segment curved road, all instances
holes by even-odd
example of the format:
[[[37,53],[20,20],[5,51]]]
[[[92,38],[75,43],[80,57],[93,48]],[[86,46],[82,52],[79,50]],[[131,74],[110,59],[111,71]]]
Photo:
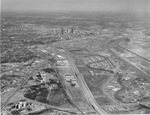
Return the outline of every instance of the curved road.
[[[107,113],[103,110],[101,108],[97,102],[96,101],[88,87],[84,80],[83,76],[79,71],[74,62],[70,57],[61,53],[58,53],[60,52],[56,50],[56,53],[63,56],[64,57],[68,59],[72,67],[72,68],[74,71],[76,75],[76,77],[83,92],[86,98],[90,103],[95,110],[97,111],[98,115],[105,115],[103,114],[107,115]]]

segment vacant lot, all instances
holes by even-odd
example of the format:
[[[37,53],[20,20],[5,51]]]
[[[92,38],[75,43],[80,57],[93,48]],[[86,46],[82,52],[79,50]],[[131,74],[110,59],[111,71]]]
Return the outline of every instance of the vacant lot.
[[[87,75],[83,75],[84,77],[84,79],[92,93],[93,93],[94,96],[97,96],[104,95],[104,94],[101,88],[104,83],[105,83],[108,78],[108,76],[104,75],[103,76],[101,75],[96,76],[95,74],[95,76]]]
[[[112,99],[111,101],[108,97],[104,96],[106,97],[101,97],[95,98],[97,102],[100,106],[111,105],[113,104]]]

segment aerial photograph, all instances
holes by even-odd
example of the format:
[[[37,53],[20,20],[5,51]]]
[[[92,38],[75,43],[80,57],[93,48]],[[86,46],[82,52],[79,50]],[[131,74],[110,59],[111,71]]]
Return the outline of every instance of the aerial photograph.
[[[0,0],[1,8],[1,19],[0,42],[1,46],[0,51],[0,106],[0,115],[150,115],[150,0]]]

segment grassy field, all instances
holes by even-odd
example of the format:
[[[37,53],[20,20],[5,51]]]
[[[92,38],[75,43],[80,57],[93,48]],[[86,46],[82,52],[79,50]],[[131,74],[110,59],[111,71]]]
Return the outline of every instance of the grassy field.
[[[104,94],[101,88],[102,86],[108,78],[108,76],[104,75],[106,76],[102,75],[104,76],[98,75],[98,76],[84,75],[84,79],[92,93],[93,93],[94,96],[99,96],[104,95]]]
[[[100,106],[111,105],[113,104],[113,101],[109,99],[109,98],[105,96],[106,97],[99,97],[95,98],[97,102]]]

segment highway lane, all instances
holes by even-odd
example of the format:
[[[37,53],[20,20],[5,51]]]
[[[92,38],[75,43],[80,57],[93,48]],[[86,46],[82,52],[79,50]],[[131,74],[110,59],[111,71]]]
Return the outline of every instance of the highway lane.
[[[110,81],[114,79],[114,77],[118,71],[119,69],[119,67],[118,64],[114,71],[113,75],[108,79],[102,87],[101,89],[103,89],[103,91],[105,94],[106,95],[112,100],[116,103],[115,104],[119,103],[115,101],[117,100],[115,100],[110,96],[106,93],[108,92],[105,92],[104,88]]]
[[[124,39],[126,38],[122,39],[112,40],[106,44],[106,46],[108,49],[112,48],[117,47],[121,49],[126,50],[126,51],[131,53],[139,57],[140,58],[141,58],[149,62],[150,62],[150,60],[144,57],[143,57],[140,55],[132,51],[130,51],[130,50],[125,48],[120,45],[121,42],[126,40]]]
[[[71,95],[70,96],[70,92],[69,89],[65,86],[64,79],[56,72],[56,74],[59,78],[66,93],[72,105],[80,111],[80,113],[84,115],[84,114],[80,108],[74,103]],[[34,48],[34,53],[35,53],[45,60],[49,61],[48,62],[49,63],[54,66],[52,67],[56,70],[56,67],[54,63],[53,65],[51,61],[50,63],[49,59],[50,57],[46,55],[48,54],[46,54],[35,49]]]
[[[81,74],[76,66],[73,61],[74,60],[69,59],[74,69],[76,74],[78,75],[76,76],[79,81],[80,85],[84,92],[86,97],[87,97],[87,98],[97,111],[98,113],[102,114],[106,114],[106,112],[105,112],[101,109],[99,105],[96,101],[93,95],[89,89],[86,83],[85,83],[83,75]]]
[[[45,56],[45,54],[34,49],[33,51],[43,59],[44,59],[44,62],[41,63],[36,67],[34,69],[31,73],[26,75],[28,77],[23,81],[22,82],[16,89],[12,94],[5,102],[2,106],[2,110],[7,104],[19,90],[20,88],[21,87],[27,82],[29,78],[33,76],[35,73],[36,75],[36,72],[42,68],[44,66],[49,63],[52,64],[48,59],[51,57],[48,58],[46,54]],[[41,103],[42,104],[47,105],[45,106],[50,107],[61,111],[65,111],[68,112],[73,113],[73,112],[66,109],[61,109],[57,107],[53,107],[47,104]],[[77,112],[82,114],[84,113],[80,110],[80,109],[76,107],[80,112]],[[69,94],[69,92],[67,91],[68,96]],[[57,75],[59,76],[58,73]],[[66,89],[65,86],[64,88]],[[39,101],[38,103],[40,103]]]
[[[80,108],[75,104],[72,97],[70,93],[70,90],[66,87],[64,79],[61,77],[63,76],[61,76],[57,73],[56,73],[59,78],[59,79],[61,82],[63,86],[64,90],[65,90],[68,97],[71,102],[72,105],[76,108],[84,115],[84,114]]]
[[[115,54],[115,55],[121,59],[121,62],[122,60],[125,64],[126,63],[132,67],[137,71],[147,75],[148,77],[149,75],[144,72],[140,70],[134,66],[129,62],[128,61],[123,59],[119,56]],[[75,72],[78,73],[77,76],[78,79],[81,79],[78,81],[82,81],[82,83],[84,83],[84,80],[82,80],[83,78],[84,77],[79,78],[78,76],[83,76],[81,75],[80,75],[76,68],[73,69],[77,71]],[[71,62],[73,67],[75,66],[73,65],[75,65],[73,61],[70,60],[72,59],[68,59],[70,58],[65,55],[63,55],[65,57]],[[118,47],[119,49],[118,43],[117,42],[119,41],[115,42],[114,43],[114,47]],[[83,88],[83,87],[81,84],[82,87],[85,91],[83,92],[87,95],[88,95],[87,92],[87,90],[84,89],[86,88]],[[110,51],[110,47],[106,47],[109,49]],[[62,55],[61,53],[59,54]],[[113,47],[112,46],[112,48],[113,48]],[[121,48],[121,47],[120,46],[120,48]],[[86,83],[85,84],[86,86]],[[89,92],[90,92],[90,91],[89,90]],[[87,98],[88,98],[89,97],[87,97]],[[97,110],[98,110],[98,109],[97,108]]]
[[[127,60],[121,57],[114,52],[113,51],[110,47],[109,50],[115,57],[119,58],[119,60],[120,60],[124,63],[128,65],[126,66],[130,66],[130,67],[134,69],[132,70],[134,70],[138,73],[136,74],[140,73],[140,75],[142,75],[148,78],[149,76],[150,78],[150,75],[141,70],[135,66]],[[115,41],[117,42],[113,44],[117,45],[114,47],[122,48],[124,51],[125,49],[121,47],[118,45],[118,41]],[[129,104],[123,104],[122,102],[122,105],[127,105]],[[134,105],[132,103],[130,104],[129,105]],[[139,102],[142,103],[144,102]],[[136,104],[138,103],[133,103]],[[140,58],[142,58],[141,56]],[[112,46],[112,48],[113,48],[113,47]]]
[[[116,54],[114,54],[122,60],[120,61],[122,61],[127,64],[134,68],[135,70],[144,74],[146,73],[142,71],[141,70],[134,66],[129,62],[128,61],[123,59],[117,55]],[[115,42],[117,41],[114,42],[112,46],[114,47],[109,48],[111,47],[107,46],[109,44],[106,44],[106,48],[109,50],[112,48],[116,47],[120,48],[122,47],[119,47],[118,43],[123,40],[118,40],[120,41]],[[87,92],[86,94],[87,91],[84,91],[85,95],[87,95]],[[77,76],[82,76],[83,75],[77,74]],[[84,80],[83,82],[81,77],[81,79],[80,82],[81,80],[84,84]],[[150,76],[148,74],[145,75]],[[62,55],[61,52],[60,55]],[[66,57],[66,55],[63,56]],[[80,79],[78,77],[76,78]],[[144,57],[139,57],[142,58]],[[84,87],[83,89],[85,90]],[[123,50],[125,50],[124,48]],[[76,70],[75,68],[74,70]],[[138,55],[137,54],[137,56],[138,56]],[[71,60],[71,59],[70,58],[70,60]],[[72,63],[73,63],[73,62],[72,61]],[[74,65],[75,65],[75,64],[74,63]],[[73,65],[72,64],[72,66],[73,66]],[[116,71],[117,71],[117,70],[116,69]],[[77,71],[77,73],[78,73],[78,72]],[[86,84],[86,83],[85,82],[85,84]],[[88,97],[87,98],[88,100]],[[124,105],[124,104],[123,103],[123,105]]]
[[[107,113],[103,110],[101,108],[94,98],[92,94],[84,80],[83,76],[82,75],[79,71],[78,69],[71,58],[68,56],[61,53],[60,54],[58,50],[57,52],[58,54],[63,56],[63,57],[67,58],[72,66],[73,70],[75,71],[77,80],[79,81],[79,85],[81,88],[86,98],[89,102],[94,108],[96,111],[98,115],[103,115],[103,114],[107,115]]]
[[[120,45],[120,42],[118,42],[117,45],[121,48],[137,56],[149,62],[150,62],[150,60],[144,57],[143,57],[140,55],[130,50],[125,48]]]
[[[71,58],[66,55],[63,55],[62,53],[58,53],[61,55],[65,57],[69,60],[72,65],[72,66],[76,73],[78,75],[76,76],[79,81],[81,87],[87,99],[87,101],[88,99],[93,106],[94,104],[94,108],[96,108],[97,112],[101,113],[99,114],[104,114],[100,111],[103,111],[99,109],[101,108],[97,106],[100,106],[96,104],[98,102],[95,102],[95,100],[93,96],[94,95],[90,94],[91,92],[87,89],[89,89],[86,83],[85,82],[83,77],[78,70]],[[111,46],[114,46],[110,48],[109,46],[106,46],[108,50],[109,50],[114,47],[119,47],[118,44],[118,42],[121,40],[118,41],[113,43],[114,44]],[[120,60],[122,61],[129,64],[131,66],[135,68],[137,72],[138,71],[141,71],[143,73],[142,71],[135,67],[131,64],[125,60],[124,59]],[[116,72],[118,70],[117,68]],[[85,86],[82,85],[83,83],[84,85]],[[93,97],[93,99],[91,98]]]
[[[33,76],[36,72],[37,71],[41,68],[46,64],[48,63],[45,61],[41,63],[33,69],[33,70],[30,74],[26,74],[26,79],[21,82],[21,83],[15,90],[7,99],[1,106],[2,109],[5,107],[12,98],[19,90],[29,79],[29,78]]]
[[[124,62],[128,64],[134,68],[135,69],[137,70],[135,71],[139,71],[144,74],[150,77],[150,75],[149,75],[145,72],[136,67],[127,60],[121,57],[114,52],[112,50],[114,47],[117,47],[123,50],[126,50],[126,48],[124,48],[118,44],[124,40],[126,39],[118,39],[116,40],[111,41],[113,42],[108,42],[106,45],[111,53],[114,53],[112,54],[119,58]],[[145,61],[149,61],[143,57],[138,55],[138,54],[135,53],[130,51],[130,53],[132,53],[141,58],[147,60]],[[112,49],[111,49],[111,48],[112,48]]]
[[[136,72],[139,72],[149,77],[150,77],[150,75],[148,74],[136,67],[127,60],[121,57],[114,52],[110,49],[110,52],[118,58],[123,62],[129,66],[136,70]]]
[[[80,73],[74,62],[71,57],[65,55],[61,53],[58,53],[61,55],[67,58],[72,66],[72,67],[76,74],[76,78],[77,78],[82,89],[86,98],[88,99],[91,104],[95,109],[98,113],[99,114],[108,114],[103,110],[101,108],[94,98],[86,83],[85,83],[83,75]],[[46,63],[41,64],[34,69],[30,74],[26,75],[27,79],[26,79],[23,81],[22,82],[17,88],[11,96],[6,100],[4,104],[2,104],[2,108],[4,108],[10,100],[17,92],[23,84],[25,84],[31,76],[33,76],[37,70],[41,68],[43,64],[44,65],[47,64],[47,61],[43,61]],[[42,59],[46,59],[46,58],[42,53],[43,56],[40,56],[44,58]],[[125,62],[132,65],[133,67],[133,65],[125,60],[124,60]],[[139,69],[134,66],[135,68],[139,70]]]
[[[98,115],[103,115],[103,114],[107,115],[107,113],[103,110],[102,110],[100,106],[96,101],[93,95],[89,89],[85,81],[84,82],[84,77],[83,76],[79,71],[71,57],[69,57],[69,56],[59,52],[56,47],[53,48],[56,50],[54,50],[57,54],[61,55],[69,60],[70,64],[71,64],[73,69],[76,74],[76,77],[79,83],[79,85],[81,88],[86,98],[95,110]]]
[[[74,62],[70,57],[63,54],[59,52],[59,54],[67,58],[72,66],[72,67],[76,74],[76,78],[78,79],[79,83],[79,84],[81,87],[83,91],[85,96],[87,99],[95,109],[98,113],[99,114],[108,114],[103,110],[101,108],[94,98],[92,94],[84,80],[83,76],[82,75],[79,71],[75,64],[74,63]],[[47,58],[44,56],[43,56],[42,55],[43,59]],[[58,53],[58,51],[55,52]],[[70,95],[69,97],[71,97]]]

